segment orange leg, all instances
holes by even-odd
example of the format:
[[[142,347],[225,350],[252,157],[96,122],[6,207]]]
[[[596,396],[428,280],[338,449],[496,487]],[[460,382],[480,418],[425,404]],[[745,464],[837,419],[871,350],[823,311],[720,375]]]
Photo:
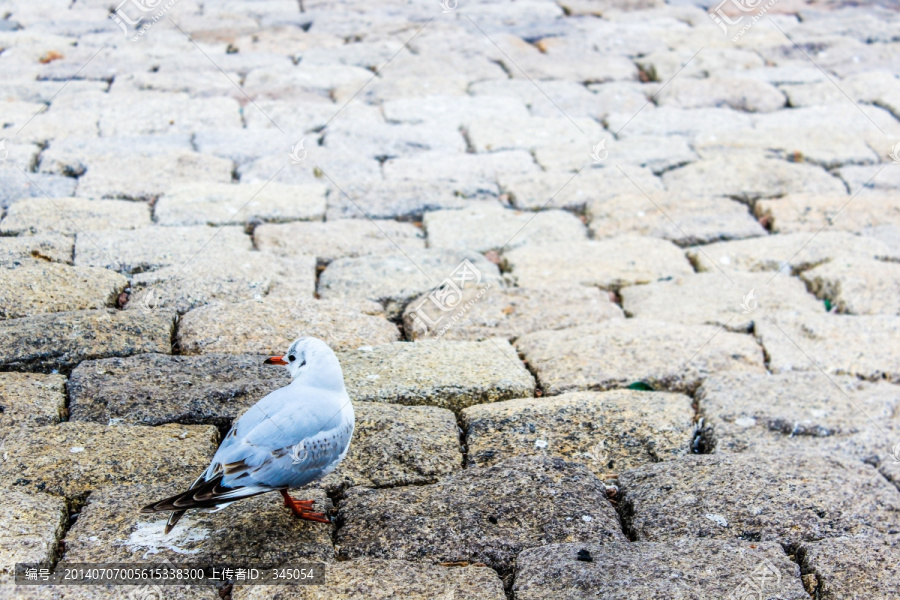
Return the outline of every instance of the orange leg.
[[[301,519],[317,522],[330,523],[331,521],[329,517],[323,513],[315,512],[312,509],[314,502],[313,500],[296,500],[291,497],[285,489],[280,491],[284,499],[284,505],[290,508],[294,516]]]

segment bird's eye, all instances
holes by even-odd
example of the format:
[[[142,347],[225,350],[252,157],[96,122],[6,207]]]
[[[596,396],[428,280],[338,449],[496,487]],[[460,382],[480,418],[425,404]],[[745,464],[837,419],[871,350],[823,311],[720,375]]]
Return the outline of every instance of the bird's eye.
[[[289,355],[288,359],[292,362],[295,360],[295,356],[293,355]]]

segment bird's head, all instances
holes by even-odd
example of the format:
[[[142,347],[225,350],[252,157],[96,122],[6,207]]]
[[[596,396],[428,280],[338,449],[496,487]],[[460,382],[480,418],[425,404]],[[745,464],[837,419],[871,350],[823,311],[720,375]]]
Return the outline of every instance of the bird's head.
[[[319,381],[319,387],[336,387],[328,384],[333,381],[338,387],[343,388],[343,378],[340,366],[336,356],[329,346],[324,341],[310,337],[303,337],[294,341],[284,355],[271,357],[265,360],[264,364],[285,366],[293,380],[301,378],[312,385]]]

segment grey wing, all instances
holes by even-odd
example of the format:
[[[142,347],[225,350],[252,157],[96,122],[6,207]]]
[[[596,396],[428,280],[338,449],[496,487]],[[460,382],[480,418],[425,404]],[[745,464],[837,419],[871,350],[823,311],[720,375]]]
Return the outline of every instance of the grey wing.
[[[223,485],[231,487],[245,486],[252,487],[263,486],[271,488],[298,487],[321,476],[334,468],[346,452],[353,430],[353,423],[345,423],[341,416],[339,398],[310,399],[301,403],[285,387],[269,395],[249,410],[235,425],[217,452],[205,476],[210,479],[218,472],[224,474]],[[322,394],[316,390],[309,394]]]
[[[269,458],[251,472],[252,479],[274,487],[299,487],[330,473],[345,456],[353,433],[353,424],[347,423],[342,426],[322,431],[313,436],[305,438],[297,444],[272,451]]]

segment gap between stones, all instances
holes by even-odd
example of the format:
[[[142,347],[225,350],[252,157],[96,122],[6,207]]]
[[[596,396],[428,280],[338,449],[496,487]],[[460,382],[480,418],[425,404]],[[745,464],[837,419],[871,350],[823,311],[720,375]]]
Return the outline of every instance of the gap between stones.
[[[781,544],[783,550],[790,561],[798,565],[801,583],[805,591],[809,594],[811,599],[815,600],[819,598],[819,587],[817,575],[815,569],[811,568],[806,560],[806,552],[801,545]]]
[[[66,538],[69,532],[79,517],[81,512],[85,506],[92,491],[89,491],[84,494],[71,497],[65,496],[60,497],[64,500],[66,508],[66,517],[63,523],[62,530],[56,541],[57,545],[50,567],[51,571],[55,571],[58,564],[64,557],[65,552]]]

